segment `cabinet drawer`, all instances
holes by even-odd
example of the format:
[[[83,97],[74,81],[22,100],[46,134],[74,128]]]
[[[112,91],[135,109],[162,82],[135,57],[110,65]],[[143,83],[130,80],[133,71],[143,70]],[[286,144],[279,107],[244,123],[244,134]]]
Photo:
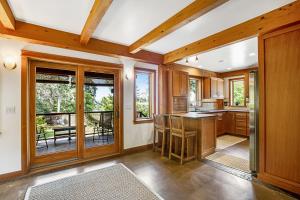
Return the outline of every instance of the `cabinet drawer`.
[[[246,128],[247,126],[247,121],[245,120],[236,120],[236,127]]]
[[[237,113],[235,114],[236,118],[237,119],[246,119],[247,117],[247,113]]]
[[[247,133],[247,129],[245,128],[240,128],[236,127],[236,129],[235,133],[241,135],[245,135],[246,137]]]

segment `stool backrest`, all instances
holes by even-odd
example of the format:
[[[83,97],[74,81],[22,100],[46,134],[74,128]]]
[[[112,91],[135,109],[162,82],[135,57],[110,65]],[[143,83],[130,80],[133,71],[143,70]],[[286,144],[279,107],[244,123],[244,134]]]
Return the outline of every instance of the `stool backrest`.
[[[165,116],[160,114],[153,114],[154,126],[155,128],[160,129],[165,129],[166,124],[165,123]]]
[[[184,132],[183,117],[170,115],[169,120],[170,118],[170,126],[171,132],[181,133],[182,135]]]

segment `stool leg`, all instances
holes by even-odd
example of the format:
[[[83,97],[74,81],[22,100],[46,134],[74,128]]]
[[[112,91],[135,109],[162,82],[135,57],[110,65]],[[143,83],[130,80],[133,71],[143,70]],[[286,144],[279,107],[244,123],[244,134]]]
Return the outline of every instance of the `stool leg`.
[[[190,155],[190,147],[191,149],[190,139],[188,138],[186,139],[187,147],[187,157],[191,156]]]
[[[181,151],[181,166],[183,164],[184,154],[184,145],[185,141],[184,143],[185,138],[183,136],[182,138]]]
[[[156,139],[156,128],[154,128],[153,142],[153,150],[155,153],[156,143],[155,145]]]
[[[171,159],[172,150],[172,146],[173,140],[172,142],[173,138],[172,133],[170,133],[170,142],[169,155],[169,159]]]
[[[195,140],[194,145],[194,155],[197,161],[198,157],[197,156],[198,154],[198,148],[197,150],[198,143],[197,138],[198,140],[197,135],[195,135],[194,140]]]
[[[161,156],[164,156],[165,142],[165,136],[166,134],[164,130],[162,133],[163,134],[162,143],[161,152]]]

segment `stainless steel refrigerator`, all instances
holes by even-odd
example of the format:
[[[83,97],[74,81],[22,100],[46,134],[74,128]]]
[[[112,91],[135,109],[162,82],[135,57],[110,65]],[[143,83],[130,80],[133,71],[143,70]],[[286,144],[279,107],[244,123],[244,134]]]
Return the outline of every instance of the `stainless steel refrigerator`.
[[[258,72],[256,69],[255,71],[251,71],[249,77],[249,109],[250,109],[249,113],[250,141],[250,169],[253,174],[256,174],[258,170],[258,129],[259,131],[258,122],[259,101],[258,94],[259,96],[258,87]]]

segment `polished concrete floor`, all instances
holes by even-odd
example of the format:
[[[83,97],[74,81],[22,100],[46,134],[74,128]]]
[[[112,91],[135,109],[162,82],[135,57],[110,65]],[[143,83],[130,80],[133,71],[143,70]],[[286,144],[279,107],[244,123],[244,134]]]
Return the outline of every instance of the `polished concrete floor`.
[[[264,200],[294,199],[277,191],[271,189],[254,181],[248,181],[215,168],[211,166],[198,161],[192,161],[187,163],[182,166],[176,161],[160,157],[159,153],[148,151],[137,153],[106,160],[93,162],[66,169],[28,177],[19,179],[12,181],[0,183],[0,200],[7,200],[23,199],[26,191],[29,186],[40,184],[66,177],[102,168],[119,162],[123,163],[129,168],[147,185],[159,194],[165,199],[176,200],[196,199],[215,200],[222,199],[227,200],[260,199]]]

